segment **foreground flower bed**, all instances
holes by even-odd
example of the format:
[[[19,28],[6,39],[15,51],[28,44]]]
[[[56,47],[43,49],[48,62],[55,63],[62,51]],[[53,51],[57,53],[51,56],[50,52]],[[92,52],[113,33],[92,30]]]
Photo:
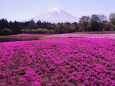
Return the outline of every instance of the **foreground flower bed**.
[[[106,39],[92,38],[65,38],[61,39],[45,40],[33,41],[13,42],[0,43],[0,86],[77,86],[114,86],[115,84],[115,40]]]

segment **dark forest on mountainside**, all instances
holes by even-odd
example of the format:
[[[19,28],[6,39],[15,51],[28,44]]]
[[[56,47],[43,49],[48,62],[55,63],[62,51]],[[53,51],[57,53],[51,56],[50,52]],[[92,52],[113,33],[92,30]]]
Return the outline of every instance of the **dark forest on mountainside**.
[[[40,21],[34,22],[34,20],[32,20],[24,22],[12,21],[7,21],[9,20],[2,18],[4,19],[0,19],[0,35],[4,35],[19,34],[25,33],[34,34],[40,34],[44,33],[48,34],[53,33],[59,34],[66,33],[79,32],[83,32],[98,31],[114,31],[115,29],[115,13],[112,13],[111,15],[110,13],[109,20],[107,20],[106,16],[102,15],[92,15],[91,17],[87,16],[82,16],[79,21],[80,22],[68,23],[70,22],[60,23],[54,24],[56,23],[42,22]]]

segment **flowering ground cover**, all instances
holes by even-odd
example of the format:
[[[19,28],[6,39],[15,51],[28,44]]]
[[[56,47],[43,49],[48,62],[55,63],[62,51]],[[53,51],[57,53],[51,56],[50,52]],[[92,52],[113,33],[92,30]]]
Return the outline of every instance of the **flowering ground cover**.
[[[32,41],[22,41],[12,42],[0,43],[0,86],[115,86],[115,41],[114,39],[94,38],[61,38],[59,39],[40,40]]]
[[[46,36],[49,37],[63,37],[61,38],[66,37],[75,37],[75,38],[77,37],[80,38],[78,37],[83,38],[104,38],[111,39],[115,39],[115,34],[81,34],[73,33],[69,33],[67,34],[57,34]]]

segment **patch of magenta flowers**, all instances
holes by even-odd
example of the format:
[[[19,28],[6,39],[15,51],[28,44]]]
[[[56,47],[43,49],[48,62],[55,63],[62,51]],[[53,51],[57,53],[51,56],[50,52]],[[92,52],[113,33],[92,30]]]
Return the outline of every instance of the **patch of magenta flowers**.
[[[0,43],[0,86],[115,86],[115,40],[108,39],[90,38],[65,38],[63,39],[42,40],[36,41],[10,42],[4,43]]]

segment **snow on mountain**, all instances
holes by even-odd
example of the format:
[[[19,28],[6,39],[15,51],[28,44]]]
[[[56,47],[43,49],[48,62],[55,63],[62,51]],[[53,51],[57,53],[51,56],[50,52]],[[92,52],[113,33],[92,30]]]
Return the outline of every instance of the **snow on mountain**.
[[[39,20],[53,23],[59,23],[70,22],[70,23],[74,22],[78,22],[80,20],[78,18],[67,12],[62,9],[58,8],[59,7],[56,7],[52,8],[48,10],[40,15],[33,18],[32,18],[35,22]]]

